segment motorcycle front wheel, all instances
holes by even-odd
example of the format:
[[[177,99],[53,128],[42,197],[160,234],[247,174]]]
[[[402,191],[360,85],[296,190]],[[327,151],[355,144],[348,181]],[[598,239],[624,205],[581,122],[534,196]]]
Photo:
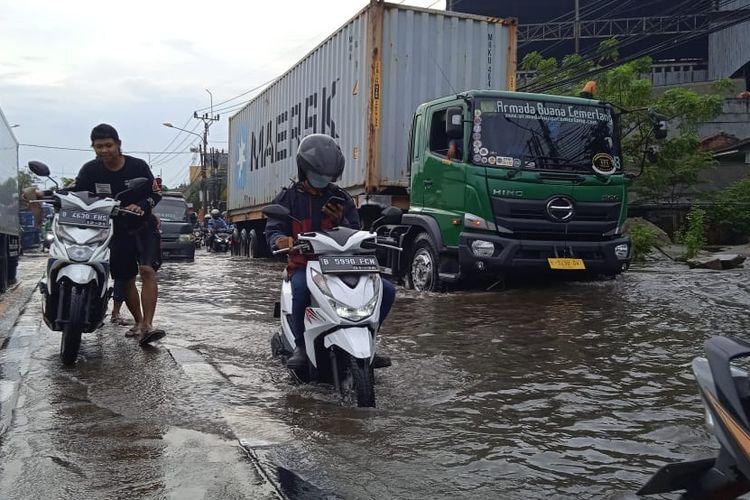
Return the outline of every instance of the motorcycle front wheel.
[[[343,370],[343,377],[340,382],[341,394],[345,401],[356,401],[358,407],[375,407],[374,377],[373,368],[368,359],[358,359],[346,353],[346,363]]]
[[[68,321],[63,327],[60,350],[60,356],[63,364],[67,366],[72,365],[76,362],[79,352],[84,320],[88,303],[88,289],[79,285],[72,285],[70,289],[69,316]]]

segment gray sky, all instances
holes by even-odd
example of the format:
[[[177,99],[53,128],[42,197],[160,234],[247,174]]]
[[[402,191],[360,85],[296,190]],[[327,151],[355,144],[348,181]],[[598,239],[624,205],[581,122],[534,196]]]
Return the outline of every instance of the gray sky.
[[[10,123],[20,125],[13,130],[20,143],[86,150],[76,151],[20,146],[20,166],[33,159],[48,163],[55,177],[74,177],[81,165],[93,157],[88,139],[91,128],[102,121],[117,127],[125,151],[151,162],[156,175],[163,171],[164,182],[172,188],[187,179],[189,165],[200,161],[187,152],[200,138],[162,126],[164,121],[202,134],[202,122],[192,119],[193,111],[209,107],[211,93],[221,119],[210,128],[209,146],[227,149],[228,119],[254,92],[222,105],[217,104],[248,91],[281,74],[367,4],[367,0],[289,0],[255,1],[132,0],[120,3],[85,0],[0,0],[0,106]],[[445,0],[405,0],[403,4],[444,9]],[[158,154],[173,151],[180,154]]]

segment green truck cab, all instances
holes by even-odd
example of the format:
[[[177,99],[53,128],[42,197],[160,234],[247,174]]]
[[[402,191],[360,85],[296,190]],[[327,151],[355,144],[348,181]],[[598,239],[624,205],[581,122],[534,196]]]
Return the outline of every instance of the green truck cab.
[[[404,250],[387,250],[379,256],[385,270],[418,290],[437,291],[458,280],[497,280],[511,273],[539,271],[570,274],[582,273],[615,276],[628,268],[631,254],[629,238],[622,234],[627,212],[627,190],[630,180],[623,172],[617,113],[611,105],[592,99],[496,91],[470,91],[421,104],[417,109],[412,124],[409,153],[410,177],[410,205],[407,212],[383,217],[376,229]]]

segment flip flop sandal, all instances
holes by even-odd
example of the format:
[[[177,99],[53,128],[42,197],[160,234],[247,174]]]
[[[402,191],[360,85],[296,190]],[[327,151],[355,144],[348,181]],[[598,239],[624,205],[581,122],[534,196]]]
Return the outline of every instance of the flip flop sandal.
[[[165,337],[166,333],[162,330],[158,329],[153,329],[142,336],[139,342],[139,346],[144,346],[150,344],[150,343],[161,339]]]
[[[137,325],[133,327],[126,331],[125,336],[128,337],[135,337],[140,335],[140,330]]]

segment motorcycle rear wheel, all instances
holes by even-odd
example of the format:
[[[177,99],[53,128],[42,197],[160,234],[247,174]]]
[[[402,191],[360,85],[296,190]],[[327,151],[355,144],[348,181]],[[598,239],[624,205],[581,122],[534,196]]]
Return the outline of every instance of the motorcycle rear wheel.
[[[63,364],[67,366],[75,364],[79,352],[83,328],[83,324],[88,304],[88,289],[84,287],[73,285],[70,289],[70,301],[69,309],[70,313],[68,321],[63,327],[60,350],[60,356]]]
[[[358,359],[346,353],[346,364],[344,367],[344,376],[341,381],[341,394],[345,401],[356,401],[358,407],[375,407],[374,375],[372,366],[368,359]]]

